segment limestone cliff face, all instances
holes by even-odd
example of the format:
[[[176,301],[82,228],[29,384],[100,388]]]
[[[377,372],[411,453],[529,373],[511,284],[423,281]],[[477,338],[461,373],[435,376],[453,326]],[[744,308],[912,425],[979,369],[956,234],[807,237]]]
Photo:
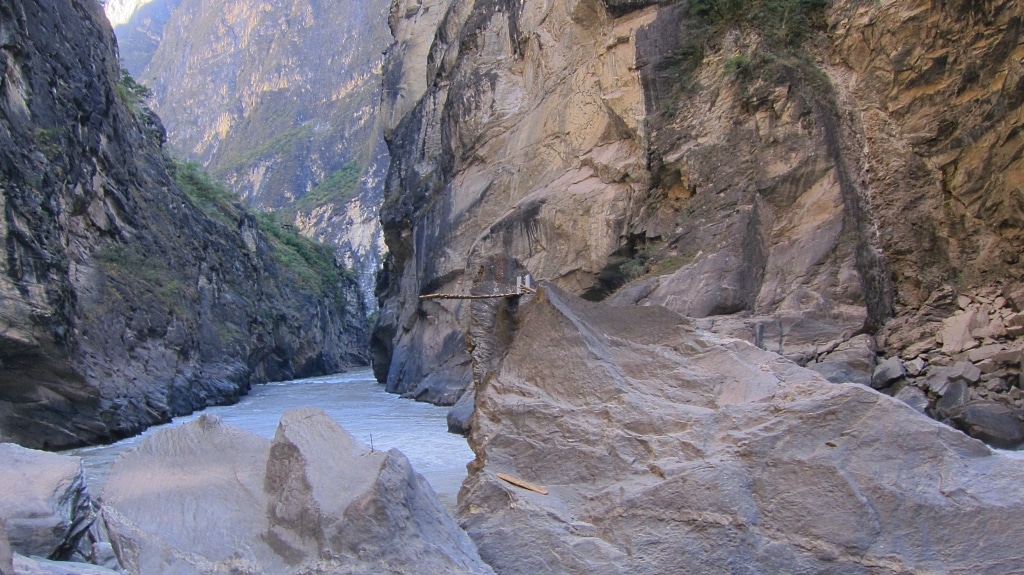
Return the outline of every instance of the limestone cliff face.
[[[134,56],[129,69],[154,91],[153,107],[166,124],[170,145],[187,159],[198,161],[258,210],[284,210],[305,236],[336,245],[342,258],[360,273],[365,293],[370,294],[384,248],[377,215],[388,157],[375,111],[380,95],[380,56],[391,40],[386,25],[387,6],[384,0],[364,1],[278,0],[256,4],[235,0],[159,0],[142,8],[125,24],[116,28],[122,52]]]
[[[878,5],[836,1],[808,17],[807,30],[782,46],[756,25],[715,24],[696,48],[692,34],[702,15],[687,2],[393,1],[391,23],[396,40],[385,66],[385,115],[392,160],[382,218],[391,254],[381,286],[382,318],[374,338],[377,375],[394,391],[447,400],[469,381],[469,362],[462,337],[469,318],[468,303],[417,300],[422,292],[469,292],[485,257],[497,253],[511,256],[534,275],[590,299],[612,298],[619,304],[659,304],[701,320],[701,325],[745,339],[808,365],[836,381],[871,381],[877,354],[947,364],[959,358],[931,354],[942,320],[956,311],[947,294],[1001,296],[1007,309],[1024,304],[1021,280],[1022,214],[1023,9],[1015,1],[963,4],[926,0]],[[1010,340],[978,337],[976,344],[1016,345]]]
[[[351,279],[327,285],[311,266],[312,252],[265,234],[255,217],[237,205],[223,204],[211,216],[194,206],[173,181],[162,149],[163,129],[158,119],[138,103],[121,79],[113,34],[96,0],[17,0],[0,5],[0,234],[5,248],[0,263],[0,439],[37,447],[57,448],[119,438],[180,413],[238,397],[254,382],[331,372],[364,360],[362,310],[357,286]]]

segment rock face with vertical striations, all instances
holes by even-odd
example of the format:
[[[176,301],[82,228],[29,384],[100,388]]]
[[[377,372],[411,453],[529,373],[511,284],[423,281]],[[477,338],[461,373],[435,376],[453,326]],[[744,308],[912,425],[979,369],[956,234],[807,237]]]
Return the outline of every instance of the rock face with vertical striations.
[[[477,456],[460,496],[458,518],[497,573],[636,574],[685,573],[873,573],[942,572],[1003,573],[1018,561],[1024,498],[1017,487],[1024,478],[1024,461],[992,453],[984,444],[930,419],[897,400],[857,384],[829,384],[816,373],[741,340],[719,336],[696,328],[693,321],[660,307],[616,307],[584,301],[546,285],[530,301],[519,304],[516,333],[492,371],[475,383],[477,408],[469,440]],[[547,496],[521,489],[497,478],[501,472],[547,488]]]
[[[148,575],[228,573],[426,573],[493,574],[480,559],[472,542],[440,504],[431,488],[399,451],[376,452],[356,441],[319,409],[286,411],[272,441],[226,426],[210,415],[178,428],[158,431],[135,450],[122,455],[112,469],[103,493],[104,515],[123,564],[129,572]]]
[[[225,200],[198,200],[202,210],[179,189],[162,149],[164,131],[158,119],[142,106],[131,84],[121,77],[113,34],[96,0],[17,0],[0,5],[0,191],[0,239],[5,247],[0,260],[0,439],[35,447],[57,448],[113,440],[195,409],[236,399],[256,382],[335,372],[365,360],[364,312],[357,284],[325,254]]]
[[[736,15],[708,9],[708,3],[587,0],[565,2],[457,0],[428,2],[394,0],[390,21],[396,41],[385,63],[384,118],[392,159],[382,216],[390,257],[380,286],[381,316],[373,344],[378,376],[392,391],[421,394],[439,374],[466,387],[470,379],[464,339],[471,311],[464,301],[418,301],[423,292],[468,293],[482,262],[495,253],[512,257],[535,276],[591,300],[614,298],[618,304],[659,305],[700,320],[701,327],[741,338],[819,371],[830,380],[870,383],[878,359],[899,356],[941,368],[935,337],[956,308],[940,304],[946,293],[986,299],[1016,313],[1024,300],[1021,206],[1024,9],[1018,2],[956,3],[927,0],[870,6],[855,2],[752,2]],[[1024,341],[995,327],[974,339],[1020,348]],[[1020,416],[1017,396],[998,400]],[[899,378],[884,388],[893,395],[907,381]]]

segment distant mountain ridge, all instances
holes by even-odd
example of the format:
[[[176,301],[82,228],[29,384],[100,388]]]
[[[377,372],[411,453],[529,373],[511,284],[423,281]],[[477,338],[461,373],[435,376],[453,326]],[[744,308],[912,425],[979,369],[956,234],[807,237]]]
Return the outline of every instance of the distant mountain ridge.
[[[276,0],[255,5],[237,0],[158,0],[139,6],[125,23],[115,28],[125,67],[155,93],[151,105],[166,124],[170,146],[183,158],[199,162],[257,209],[280,211],[307,236],[337,247],[343,263],[357,270],[365,296],[370,297],[384,250],[377,214],[388,159],[376,113],[379,97],[382,54],[392,40],[387,25],[388,1]],[[113,1],[105,6],[112,21],[127,7]]]
[[[161,40],[164,26],[182,0],[108,0],[103,6],[108,19],[114,28],[118,40],[121,65],[134,76],[141,77],[150,61]]]

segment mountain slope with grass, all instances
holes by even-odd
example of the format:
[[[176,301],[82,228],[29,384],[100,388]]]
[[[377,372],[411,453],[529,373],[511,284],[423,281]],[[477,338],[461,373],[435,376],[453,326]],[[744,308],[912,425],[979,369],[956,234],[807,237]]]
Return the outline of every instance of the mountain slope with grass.
[[[388,158],[376,112],[380,91],[381,55],[391,40],[386,24],[387,2],[280,0],[255,4],[233,0],[158,0],[142,7],[115,29],[127,69],[153,90],[152,106],[165,122],[170,147],[182,158],[197,162],[242,197],[246,204],[260,211],[273,210],[308,237],[338,248],[341,259],[358,273],[364,293],[370,298],[384,248],[377,215]]]

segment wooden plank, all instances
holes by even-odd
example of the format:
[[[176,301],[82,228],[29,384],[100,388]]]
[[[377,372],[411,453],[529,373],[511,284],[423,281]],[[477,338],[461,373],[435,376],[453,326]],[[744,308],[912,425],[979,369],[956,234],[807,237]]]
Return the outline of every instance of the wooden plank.
[[[500,472],[496,474],[498,478],[517,486],[543,495],[548,495],[549,491],[543,487]]]
[[[455,294],[436,293],[432,294],[420,295],[419,299],[423,300],[430,299],[463,299],[467,300],[501,298],[521,295],[514,293],[506,293],[482,295],[469,295]]]

